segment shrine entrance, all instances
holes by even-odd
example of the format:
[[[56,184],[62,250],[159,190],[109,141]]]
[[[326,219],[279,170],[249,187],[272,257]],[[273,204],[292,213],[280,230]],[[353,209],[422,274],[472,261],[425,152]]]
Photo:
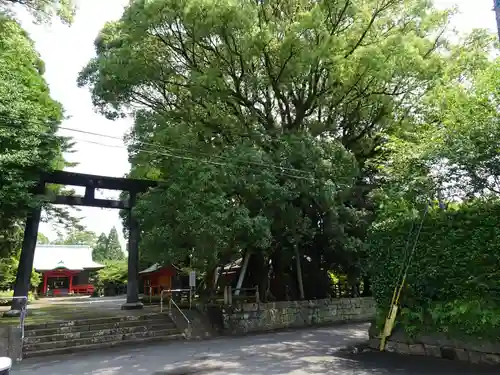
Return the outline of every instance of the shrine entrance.
[[[135,205],[138,194],[145,192],[150,188],[157,186],[157,182],[145,180],[99,176],[65,171],[53,171],[42,174],[38,183],[32,192],[43,201],[51,204],[108,208],[125,209],[129,212],[128,223],[129,228],[128,245],[128,265],[127,296],[126,303],[120,307],[124,309],[139,309],[143,307],[139,299],[138,287],[139,261],[139,230],[137,221],[133,215],[132,210]],[[14,297],[27,297],[30,289],[30,279],[33,268],[35,250],[37,242],[38,229],[41,216],[41,206],[29,209],[25,228],[23,242],[14,289]],[[86,192],[83,197],[72,196],[48,195],[46,189],[46,184],[70,185],[84,187]],[[95,199],[95,189],[102,189],[124,191],[128,193],[128,199],[124,200]],[[4,313],[5,316],[20,316],[23,302],[22,298],[13,298],[10,310]]]

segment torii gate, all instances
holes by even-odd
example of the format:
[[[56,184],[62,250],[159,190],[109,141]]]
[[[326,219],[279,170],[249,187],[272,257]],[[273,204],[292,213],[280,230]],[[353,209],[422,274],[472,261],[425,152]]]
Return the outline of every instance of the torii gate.
[[[132,214],[132,209],[135,205],[137,196],[136,195],[158,185],[153,181],[124,178],[117,178],[62,171],[53,171],[42,174],[38,183],[33,190],[34,194],[41,197],[45,201],[53,204],[107,208],[125,209],[129,210],[128,264],[127,298],[125,304],[120,307],[123,309],[139,309],[143,307],[138,295],[139,249],[139,229],[137,221]],[[28,296],[30,285],[30,279],[33,267],[34,256],[41,213],[41,206],[29,209],[25,228],[22,247],[14,290],[14,297],[19,297]],[[66,196],[55,196],[51,197],[46,194],[46,184],[72,185],[85,187],[85,193],[84,197]],[[128,200],[108,200],[95,198],[95,189],[103,189],[127,191],[129,195]],[[3,316],[19,316],[22,308],[22,299],[14,298],[9,311],[5,312]]]

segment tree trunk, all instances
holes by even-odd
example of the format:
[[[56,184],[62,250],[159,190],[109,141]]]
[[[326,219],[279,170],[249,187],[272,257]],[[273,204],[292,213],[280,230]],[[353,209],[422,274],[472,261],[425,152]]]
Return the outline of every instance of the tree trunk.
[[[369,278],[367,277],[363,277],[363,291],[362,295],[365,297],[371,296],[372,295],[371,288],[371,283]]]
[[[301,260],[298,248],[295,244],[296,265],[297,271],[297,277],[299,292],[299,298],[304,301],[305,297],[304,288],[303,283],[301,265]]]
[[[243,284],[244,279],[247,271],[251,253],[250,251],[247,251],[244,256],[242,263],[242,267],[240,271],[240,273],[236,286],[234,295],[235,294],[236,296],[240,294],[240,290]]]
[[[273,254],[271,258],[272,267],[273,269],[270,282],[270,286],[271,294],[275,297],[277,301],[282,301],[286,300],[286,296],[285,277],[283,267],[283,263],[281,258],[281,254],[280,250],[276,249]]]

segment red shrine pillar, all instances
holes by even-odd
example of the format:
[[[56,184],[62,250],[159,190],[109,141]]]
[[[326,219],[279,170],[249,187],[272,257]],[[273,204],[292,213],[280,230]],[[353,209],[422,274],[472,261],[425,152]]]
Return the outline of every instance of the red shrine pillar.
[[[73,275],[71,272],[68,277],[69,277],[69,293],[72,293],[72,287]]]
[[[47,291],[47,285],[48,277],[46,272],[44,272],[43,275],[44,281],[42,293],[44,295],[46,295]]]

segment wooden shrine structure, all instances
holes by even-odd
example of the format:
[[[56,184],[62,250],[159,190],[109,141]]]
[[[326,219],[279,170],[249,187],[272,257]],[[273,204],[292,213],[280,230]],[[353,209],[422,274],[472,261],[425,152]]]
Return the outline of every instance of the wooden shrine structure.
[[[138,287],[139,259],[139,237],[140,233],[137,221],[132,214],[132,209],[135,205],[138,194],[145,192],[150,188],[157,186],[157,182],[145,180],[100,176],[64,171],[43,172],[38,183],[33,190],[33,193],[47,203],[63,205],[124,209],[129,210],[128,263],[127,299],[121,309],[139,309],[143,307],[139,299]],[[28,296],[30,285],[30,279],[33,267],[39,224],[41,216],[41,206],[29,209],[25,228],[23,242],[14,289],[14,297]],[[83,197],[58,195],[54,196],[47,195],[47,184],[80,186],[85,188],[85,193]],[[111,200],[95,198],[95,189],[104,189],[128,192],[128,200]],[[23,303],[22,299],[14,298],[10,310],[3,314],[7,316],[16,316],[20,315]]]
[[[60,296],[75,295],[92,295],[96,289],[92,282],[91,276],[98,270],[105,268],[105,265],[97,263],[93,259],[91,247],[84,245],[47,245],[37,244],[35,251],[33,269],[42,274],[42,282],[38,289],[38,293],[43,296],[51,296],[55,297]]]

